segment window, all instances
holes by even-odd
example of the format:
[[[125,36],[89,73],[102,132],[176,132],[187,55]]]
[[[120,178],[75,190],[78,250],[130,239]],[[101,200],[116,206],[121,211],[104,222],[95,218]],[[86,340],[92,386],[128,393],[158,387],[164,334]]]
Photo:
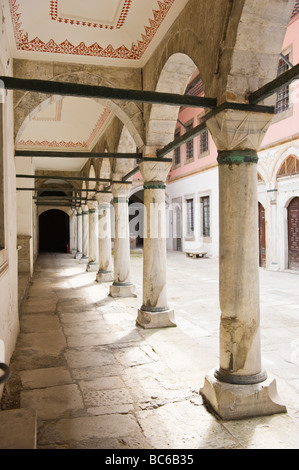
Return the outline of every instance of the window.
[[[208,152],[209,148],[208,130],[206,130],[200,134],[199,137],[199,154],[200,156],[205,153]]]
[[[202,211],[202,235],[205,237],[210,237],[210,196],[204,196],[206,197],[201,197]]]
[[[187,163],[188,162],[193,159],[193,139],[192,139],[187,142],[186,143],[186,155],[185,159]],[[193,121],[190,123],[186,124],[185,129],[186,133],[189,131],[193,128]]]
[[[189,236],[193,236],[194,234],[194,203],[193,199],[188,199],[186,200],[187,206],[187,235]]]
[[[181,163],[181,147],[177,147],[174,152],[174,165],[175,167],[180,165]],[[175,132],[175,137],[174,135],[175,140],[179,138],[180,136],[180,128],[178,128]]]
[[[293,156],[289,156],[282,164],[277,174],[277,178],[299,174],[299,160],[297,157]]]
[[[289,86],[286,86],[278,91],[277,95],[276,108],[275,110],[277,114],[281,113],[289,109]],[[282,58],[279,61],[278,72],[277,76],[281,75],[283,73],[289,69],[289,66],[287,62]],[[284,57],[288,60],[289,60],[289,54]]]

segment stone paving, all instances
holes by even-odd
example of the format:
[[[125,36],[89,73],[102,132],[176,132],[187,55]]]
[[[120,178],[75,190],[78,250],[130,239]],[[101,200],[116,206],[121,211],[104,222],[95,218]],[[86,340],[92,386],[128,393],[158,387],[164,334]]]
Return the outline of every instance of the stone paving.
[[[23,408],[37,410],[37,449],[299,449],[299,273],[260,271],[261,299],[261,324],[263,363],[268,373],[276,378],[281,399],[289,413],[246,420],[223,422],[207,411],[199,394],[206,373],[218,365],[218,334],[220,313],[218,299],[218,260],[188,258],[182,253],[169,252],[168,257],[168,288],[169,304],[175,311],[177,327],[157,330],[144,330],[134,324],[142,299],[142,254],[132,254],[132,277],[137,289],[137,298],[114,299],[108,296],[109,284],[95,282],[95,273],[87,273],[85,265],[74,259],[72,255],[46,254],[39,256],[27,298],[23,303],[20,321],[20,333],[16,349],[11,362],[12,376],[6,387],[2,402],[2,410]]]

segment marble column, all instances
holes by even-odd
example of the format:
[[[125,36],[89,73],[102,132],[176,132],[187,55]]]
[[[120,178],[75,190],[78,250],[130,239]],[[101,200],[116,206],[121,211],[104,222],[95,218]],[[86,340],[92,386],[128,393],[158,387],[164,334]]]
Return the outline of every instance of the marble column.
[[[240,114],[236,112],[231,115],[217,116],[219,127],[212,121],[210,125],[218,147],[224,142],[228,146],[239,146],[218,151],[219,178],[219,293],[221,314],[220,327],[220,354],[219,367],[209,373],[206,378],[201,393],[205,401],[223,420],[238,419],[287,411],[281,404],[276,391],[276,382],[268,377],[262,366],[260,336],[259,273],[258,210],[257,187],[257,149],[262,139],[269,120],[269,115],[252,115],[248,113]]]
[[[89,257],[89,210],[87,205],[82,207],[82,255],[81,262],[84,263],[88,263]]]
[[[73,211],[73,227],[74,233],[73,231],[74,241],[74,246],[72,252],[72,253],[74,256],[74,258],[76,258],[77,250],[77,211],[75,208]]]
[[[96,279],[99,282],[109,282],[114,280],[111,247],[111,201],[112,195],[99,193],[96,195],[98,203],[98,215],[99,219],[98,224],[98,231],[99,229],[98,238],[99,262],[99,267]]]
[[[74,208],[70,217],[70,226],[69,224],[70,230],[70,253],[74,254],[75,255],[77,251],[76,238],[76,211]]]
[[[97,207],[98,205],[96,200],[88,202],[89,214],[89,259],[86,270],[90,272],[98,272],[98,211]]]
[[[79,259],[79,261],[82,257],[82,209],[80,206],[77,210],[77,248],[76,259]]]
[[[136,323],[144,328],[155,328],[172,327],[176,326],[174,319],[174,311],[168,307],[166,283],[167,279],[166,269],[167,265],[166,238],[166,221],[165,192],[166,186],[165,182],[171,166],[171,162],[167,161],[163,162],[144,161],[140,163],[140,170],[144,179],[144,230],[143,253],[143,303],[138,312]]]
[[[131,280],[130,242],[129,231],[129,213],[128,208],[130,184],[126,184],[116,183],[112,185],[114,215],[115,221],[114,252],[114,279],[113,283],[110,287],[110,296],[115,297],[136,297],[135,287]]]

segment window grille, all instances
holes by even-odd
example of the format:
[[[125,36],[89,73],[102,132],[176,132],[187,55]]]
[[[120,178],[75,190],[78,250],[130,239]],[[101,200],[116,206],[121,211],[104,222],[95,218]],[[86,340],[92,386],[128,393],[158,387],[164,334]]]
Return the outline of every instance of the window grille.
[[[187,207],[187,235],[189,236],[193,236],[194,234],[194,203],[193,199],[188,199],[187,201],[186,199]]]
[[[209,149],[208,132],[208,130],[206,130],[200,134],[199,137],[199,153],[200,155],[208,151]]]
[[[187,161],[193,158],[193,148],[194,144],[193,143],[193,139],[192,139],[186,142],[186,161]],[[186,133],[192,129],[193,127],[193,123],[192,123],[185,125],[185,129]]]
[[[297,157],[293,156],[289,156],[282,164],[277,174],[277,177],[291,176],[292,175],[299,174],[299,160]]]
[[[202,208],[202,233],[204,237],[209,237],[210,235],[210,196],[206,196],[201,198]]]
[[[289,86],[287,86],[278,91],[277,95],[276,108],[275,110],[277,115],[278,114],[285,111],[290,108],[289,107]],[[283,73],[289,69],[289,67],[287,63],[282,59],[279,60],[278,72],[277,76],[281,75]],[[286,58],[289,59],[289,55],[286,55]]]

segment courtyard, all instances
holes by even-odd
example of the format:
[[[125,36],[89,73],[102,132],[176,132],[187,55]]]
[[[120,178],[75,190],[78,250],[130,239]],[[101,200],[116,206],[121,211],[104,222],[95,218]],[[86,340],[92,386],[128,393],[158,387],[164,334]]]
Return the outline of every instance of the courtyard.
[[[271,272],[260,268],[262,363],[269,376],[276,378],[280,399],[287,408],[287,413],[237,421],[222,421],[207,410],[199,393],[207,373],[218,365],[218,348],[220,313],[218,297],[218,259],[193,259],[180,252],[168,252],[168,267],[167,274],[169,306],[175,310],[176,328],[144,330],[135,324],[137,312],[142,302],[142,252],[131,252],[131,266],[132,280],[136,287],[137,298],[112,298],[108,296],[109,283],[95,283],[95,273],[86,272],[86,266],[69,254],[39,254],[27,299],[23,302],[20,319],[20,333],[11,364],[12,375],[2,400],[2,410],[21,409],[35,410],[37,419],[37,449],[284,449],[299,448],[299,311],[298,272]]]

